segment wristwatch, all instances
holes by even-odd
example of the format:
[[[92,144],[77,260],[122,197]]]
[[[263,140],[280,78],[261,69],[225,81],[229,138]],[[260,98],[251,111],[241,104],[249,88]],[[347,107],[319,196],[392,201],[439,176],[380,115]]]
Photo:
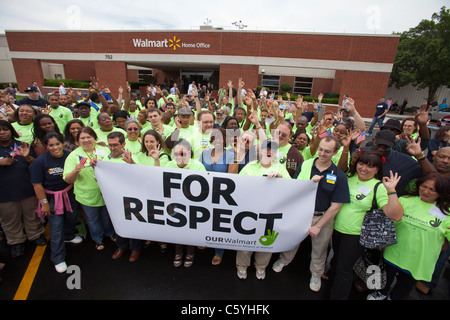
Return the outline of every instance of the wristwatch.
[[[39,200],[39,203],[42,205],[48,203],[48,201],[45,197],[45,199]]]

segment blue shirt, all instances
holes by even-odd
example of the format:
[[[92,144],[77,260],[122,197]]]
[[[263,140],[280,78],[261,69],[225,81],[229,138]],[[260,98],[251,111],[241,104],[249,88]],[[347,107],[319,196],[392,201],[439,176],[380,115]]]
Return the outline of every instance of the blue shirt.
[[[209,171],[222,172],[227,173],[228,171],[228,165],[234,163],[235,155],[233,151],[231,150],[224,150],[224,151],[221,158],[219,159],[214,163],[212,163],[212,151],[215,149],[208,149],[203,151],[200,157],[200,162],[204,165],[206,170]]]
[[[345,173],[341,170],[333,163],[328,168],[321,172],[319,170],[315,165],[316,159],[315,158],[311,171],[310,178],[317,174],[324,177],[319,181],[316,196],[315,207],[315,211],[324,212],[330,207],[332,202],[337,203],[350,203],[350,196],[347,177]],[[300,165],[292,178],[296,180],[302,168],[302,164]],[[335,179],[327,179],[327,175],[335,176]]]
[[[41,183],[45,189],[52,191],[59,191],[64,189],[70,186],[63,179],[63,174],[65,161],[68,156],[70,152],[64,149],[62,158],[56,158],[51,155],[47,152],[41,155],[30,165],[31,183]]]
[[[376,107],[376,111],[374,116],[377,117],[381,115],[387,110],[389,109],[389,105],[388,107],[387,103],[384,102],[380,103],[382,102],[378,103]]]

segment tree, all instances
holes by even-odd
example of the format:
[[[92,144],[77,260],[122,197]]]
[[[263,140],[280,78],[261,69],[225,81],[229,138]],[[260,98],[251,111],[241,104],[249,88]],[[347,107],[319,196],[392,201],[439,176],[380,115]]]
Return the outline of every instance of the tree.
[[[434,98],[439,87],[443,85],[450,86],[450,12],[444,5],[439,13],[434,13],[431,20],[422,20],[419,25],[404,32],[401,35],[390,80],[390,85],[395,85],[398,89],[412,83],[420,89],[424,89],[428,88],[428,93],[427,102],[430,103]]]

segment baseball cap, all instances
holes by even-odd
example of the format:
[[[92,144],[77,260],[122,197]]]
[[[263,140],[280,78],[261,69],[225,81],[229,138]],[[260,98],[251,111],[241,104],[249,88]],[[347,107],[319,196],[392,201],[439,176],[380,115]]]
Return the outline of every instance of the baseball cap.
[[[380,129],[392,129],[397,131],[397,134],[399,134],[402,132],[401,127],[400,121],[396,119],[388,119],[384,124],[382,128]]]
[[[185,107],[181,107],[183,108],[178,109],[178,115],[191,115],[193,114],[191,110]]]
[[[33,85],[29,86],[23,91],[26,92],[39,91],[38,87]]]
[[[85,105],[89,107],[91,107],[91,104],[87,102],[83,102],[85,101],[81,102],[80,102],[75,105],[76,108],[80,107],[81,105]]]
[[[385,145],[391,148],[394,144],[395,140],[395,133],[390,130],[381,130],[377,132],[375,136],[375,144],[380,145]]]

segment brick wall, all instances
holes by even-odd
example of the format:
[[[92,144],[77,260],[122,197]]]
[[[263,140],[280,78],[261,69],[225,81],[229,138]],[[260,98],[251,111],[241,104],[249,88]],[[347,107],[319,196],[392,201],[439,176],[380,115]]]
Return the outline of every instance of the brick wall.
[[[98,80],[100,85],[107,85],[113,94],[117,99],[118,90],[120,86],[126,89],[127,75],[127,68],[125,62],[113,62],[95,61],[96,76]]]
[[[359,72],[353,71],[346,71],[343,78],[341,88],[341,101],[343,94],[347,94],[355,100],[355,105],[361,116],[371,118],[375,112],[375,106],[379,101],[380,97],[384,96],[389,80],[390,74],[386,73]]]
[[[220,68],[219,89],[220,88],[225,85],[228,90],[227,84],[229,79],[231,80],[234,88],[238,89],[238,81],[241,76],[245,84],[245,88],[243,89],[253,88],[257,86],[258,73],[259,69],[258,66],[240,65],[226,65],[221,65]]]
[[[17,86],[19,91],[22,92],[34,81],[36,81],[38,86],[42,88],[44,84],[44,78],[40,60],[30,59],[11,59],[14,67],[17,80]]]
[[[398,43],[400,37],[384,36],[279,33],[275,32],[191,31],[111,32],[23,32],[7,31],[6,35],[11,53],[19,51],[30,52],[93,53],[110,54],[116,57],[116,53],[156,54],[169,55],[220,55],[258,57],[276,57],[285,58],[387,63],[393,63]],[[387,88],[389,74],[337,70],[334,81],[321,79],[316,79],[313,88],[313,95],[328,91],[347,93],[354,97],[363,116],[371,117],[374,107]],[[93,71],[101,81],[106,81],[113,91],[134,77],[126,71],[126,61],[90,61],[84,62],[64,61],[67,78],[84,78]],[[219,87],[225,85],[230,79],[237,88],[239,77],[243,77],[247,89],[261,84],[261,77],[258,73],[258,66],[233,64],[222,65],[220,69]],[[43,79],[40,61],[31,59],[13,59],[19,89],[23,90],[33,79],[42,87]],[[169,48],[134,47],[132,39],[173,40],[180,40],[180,43],[208,43],[210,48]]]

